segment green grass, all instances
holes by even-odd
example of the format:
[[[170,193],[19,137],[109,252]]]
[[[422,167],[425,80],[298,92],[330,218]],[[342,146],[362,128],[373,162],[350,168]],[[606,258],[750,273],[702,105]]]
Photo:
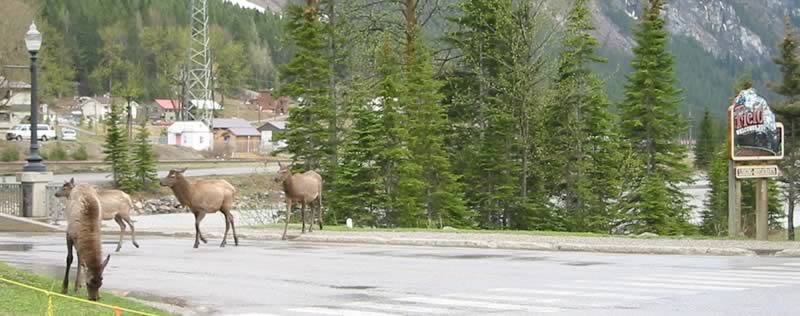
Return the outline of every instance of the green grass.
[[[451,230],[432,229],[422,228],[375,228],[355,227],[351,229],[340,225],[328,225],[323,227],[325,231],[342,232],[350,232],[361,233],[365,232],[388,233],[431,233],[454,234],[496,234],[517,235],[540,236],[565,237],[584,237],[607,238],[657,239],[677,239],[700,240],[752,240],[753,238],[744,237],[730,238],[726,236],[713,236],[697,235],[675,236],[660,236],[656,237],[640,238],[634,235],[619,235],[585,232],[546,231],[496,230],[463,229]],[[273,230],[283,230],[283,224],[270,224],[266,225],[249,226],[248,228],[254,229]],[[770,241],[774,241],[779,242],[786,241],[785,232],[774,231],[770,235]],[[294,223],[289,223],[289,230],[298,230],[301,228],[300,224]]]
[[[46,294],[0,281],[0,315],[47,315],[48,300]],[[61,281],[36,275],[21,271],[3,263],[0,263],[0,277],[58,293],[60,293]],[[53,296],[54,315],[114,315],[113,311],[107,308]],[[159,315],[170,315],[169,313],[148,307],[138,303],[106,293],[101,290],[101,303],[128,309]],[[85,284],[77,298],[87,299]],[[74,279],[70,283],[70,295],[72,295],[72,288],[74,284]],[[122,312],[129,316],[135,314]]]

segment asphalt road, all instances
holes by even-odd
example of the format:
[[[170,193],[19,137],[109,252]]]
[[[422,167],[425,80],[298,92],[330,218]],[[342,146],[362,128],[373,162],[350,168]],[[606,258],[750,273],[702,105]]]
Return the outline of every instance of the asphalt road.
[[[185,174],[192,177],[201,176],[215,176],[234,175],[269,172],[274,172],[278,170],[277,164],[270,164],[272,165],[253,167],[255,166],[239,167],[207,168],[187,169]],[[71,174],[58,174],[53,176],[52,183],[62,183],[74,177],[78,181],[98,184],[112,181],[111,173],[75,173]],[[16,182],[16,178],[12,176],[8,177],[0,177],[0,183],[5,182]],[[169,172],[167,171],[159,171],[157,176],[164,177]]]
[[[257,242],[243,241],[239,247],[218,248],[218,238],[197,249],[191,249],[193,239],[141,238],[139,250],[126,244],[120,254],[113,254],[104,281],[104,290],[129,291],[130,296],[172,302],[184,306],[186,315],[482,315],[795,315],[800,294],[800,264],[798,260],[770,257],[714,257],[615,255],[584,253],[559,253],[473,249],[319,244],[274,241]],[[0,239],[0,260],[31,271],[61,277],[63,272],[65,249],[62,235],[17,235],[1,234]],[[114,251],[114,242],[109,239],[104,244],[104,251]]]

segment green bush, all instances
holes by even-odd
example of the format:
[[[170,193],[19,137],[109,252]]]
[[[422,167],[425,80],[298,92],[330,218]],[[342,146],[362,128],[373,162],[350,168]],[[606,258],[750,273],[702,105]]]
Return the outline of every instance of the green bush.
[[[76,151],[72,153],[72,159],[78,161],[84,161],[88,160],[88,153],[86,148],[85,145],[81,144],[81,145]]]
[[[4,142],[0,144],[0,161],[6,162],[19,161],[20,157],[19,153],[14,145]]]
[[[48,151],[44,151],[46,152],[45,159],[50,160],[62,161],[68,159],[68,155],[66,151],[63,147],[61,143],[62,142],[56,142],[55,147],[54,147]]]

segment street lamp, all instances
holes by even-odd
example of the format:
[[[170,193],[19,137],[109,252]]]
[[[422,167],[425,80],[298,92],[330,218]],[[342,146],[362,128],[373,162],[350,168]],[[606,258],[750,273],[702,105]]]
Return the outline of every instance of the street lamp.
[[[39,153],[38,134],[38,106],[39,108],[37,93],[37,55],[41,47],[42,39],[42,35],[37,29],[35,23],[32,23],[29,30],[25,36],[25,43],[31,57],[31,64],[30,68],[31,74],[31,96],[30,145],[29,154],[27,158],[27,163],[23,168],[23,172],[47,172],[46,166],[42,162],[42,158]]]

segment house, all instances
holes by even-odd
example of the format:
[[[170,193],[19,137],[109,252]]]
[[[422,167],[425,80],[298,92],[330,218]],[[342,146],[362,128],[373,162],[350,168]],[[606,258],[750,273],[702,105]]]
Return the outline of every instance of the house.
[[[18,124],[26,122],[30,119],[31,91],[31,85],[25,82],[17,81],[10,81],[0,76],[0,92],[3,92],[0,96],[0,130],[7,130]]]
[[[174,122],[177,118],[177,112],[181,107],[180,100],[159,99],[155,99],[155,105],[150,113],[149,118],[153,119],[162,120],[168,122]]]
[[[285,96],[274,99],[270,90],[263,90],[259,91],[259,95],[255,102],[258,106],[261,111],[271,111],[279,115],[285,114],[288,112],[289,98]]]
[[[285,121],[269,121],[264,124],[257,129],[261,134],[261,139],[262,145],[275,141],[276,136],[286,130],[287,122]]]
[[[96,97],[81,96],[83,97],[78,98],[78,107],[82,114],[84,119],[95,121],[103,120],[107,117],[111,110],[111,104],[114,102],[122,107],[123,111],[123,117],[127,117],[127,108],[128,104],[127,100],[120,98],[113,99],[107,95],[104,96]],[[136,119],[139,105],[136,101],[130,101],[132,119]]]
[[[215,148],[225,148],[229,153],[259,152],[261,144],[261,133],[248,122],[242,119],[234,118],[232,119],[214,119],[212,123],[214,136],[214,144]]]
[[[222,106],[218,103],[216,101],[210,100],[190,100],[190,103],[191,107],[198,109],[205,110],[222,110]]]
[[[167,144],[192,148],[196,150],[203,151],[211,150],[213,135],[208,126],[202,122],[198,121],[180,121],[172,124],[167,130]]]

